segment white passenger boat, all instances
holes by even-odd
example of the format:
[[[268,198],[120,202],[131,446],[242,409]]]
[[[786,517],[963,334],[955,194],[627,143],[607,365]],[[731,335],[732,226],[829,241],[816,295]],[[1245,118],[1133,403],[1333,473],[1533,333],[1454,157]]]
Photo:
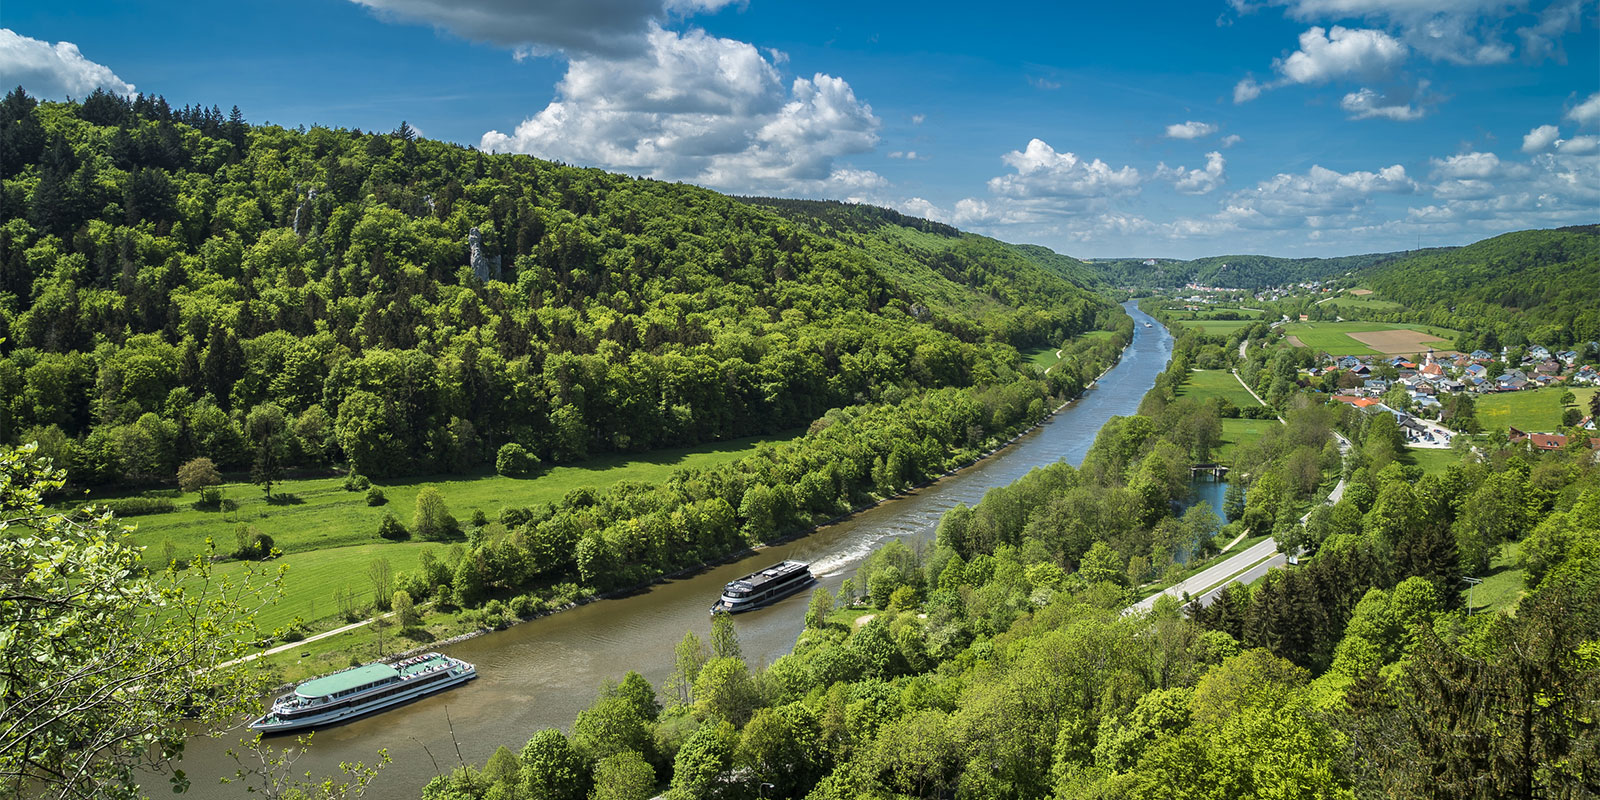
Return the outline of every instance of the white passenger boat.
[[[282,733],[338,723],[404,703],[414,699],[464,683],[476,677],[475,665],[438,653],[428,653],[392,664],[373,663],[351,668],[303,682],[291,693],[279,697],[268,712],[250,723],[250,729],[266,733]]]
[[[719,601],[711,607],[711,612],[741,613],[762,607],[815,584],[816,580],[809,571],[809,564],[795,561],[785,561],[726,584]]]

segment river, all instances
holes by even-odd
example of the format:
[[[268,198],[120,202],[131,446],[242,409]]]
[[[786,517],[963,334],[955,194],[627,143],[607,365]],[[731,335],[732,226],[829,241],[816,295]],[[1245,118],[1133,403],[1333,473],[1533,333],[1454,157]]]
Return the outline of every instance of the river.
[[[823,586],[834,592],[869,552],[892,538],[931,539],[940,515],[958,503],[976,504],[988,489],[1011,483],[1033,468],[1063,460],[1079,465],[1100,428],[1113,415],[1131,415],[1171,355],[1172,336],[1130,302],[1124,306],[1136,321],[1134,339],[1119,362],[1084,395],[1003,451],[957,474],[798,539],[682,579],[663,582],[630,596],[597,602],[442,648],[446,653],[476,664],[481,677],[467,685],[369,718],[317,732],[312,747],[294,764],[294,773],[335,774],[341,761],[372,761],[384,747],[393,760],[371,787],[372,796],[414,798],[433,775],[457,766],[457,746],[464,761],[481,765],[499,745],[518,751],[534,732],[547,727],[569,728],[577,713],[592,703],[600,686],[635,669],[660,690],[673,665],[674,647],[689,629],[709,639],[708,609],[726,582],[786,558],[809,561]],[[752,666],[770,663],[791,650],[801,628],[809,597],[806,591],[764,610],[734,617],[743,652]],[[231,733],[220,740],[192,739],[183,765],[194,785],[190,797],[240,797],[239,786],[220,787],[216,778],[233,771],[222,751],[240,738]],[[276,747],[293,744],[291,737],[268,740]]]

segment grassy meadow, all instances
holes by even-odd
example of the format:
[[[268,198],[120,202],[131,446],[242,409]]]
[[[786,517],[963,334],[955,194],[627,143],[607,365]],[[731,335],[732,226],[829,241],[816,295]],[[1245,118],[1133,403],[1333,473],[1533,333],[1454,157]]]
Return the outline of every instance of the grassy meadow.
[[[1402,457],[1402,462],[1422,467],[1425,474],[1442,474],[1452,465],[1460,461],[1460,455],[1450,449],[1439,449],[1407,448]]]
[[[1525,571],[1519,567],[1521,542],[1507,542],[1491,561],[1489,574],[1480,576],[1484,581],[1476,586],[1463,586],[1459,593],[1464,605],[1470,604],[1471,613],[1491,613],[1513,608],[1526,592]]]
[[[1057,355],[1060,348],[1052,347],[1045,347],[1031,348],[1020,351],[1023,361],[1030,364],[1041,374],[1059,362]],[[1074,337],[1074,341],[1081,339],[1108,339],[1113,335],[1113,331],[1097,330]]]
[[[1554,432],[1561,426],[1564,408],[1559,403],[1560,395],[1568,389],[1562,387],[1550,387],[1540,389],[1486,394],[1476,400],[1476,414],[1484,432],[1502,432],[1513,426],[1525,431],[1538,432]],[[1577,406],[1586,416],[1589,400],[1600,388],[1573,388]]]
[[[1457,331],[1426,325],[1402,323],[1360,322],[1325,322],[1297,322],[1286,324],[1282,329],[1286,335],[1295,337],[1304,346],[1316,351],[1323,351],[1337,355],[1382,355],[1382,352],[1350,337],[1350,333],[1372,333],[1397,330],[1408,330],[1428,334],[1420,339],[1429,345],[1440,350],[1453,348],[1453,338],[1459,335]]]
[[[640,454],[599,456],[577,464],[552,467],[528,478],[510,478],[493,474],[409,479],[376,485],[386,494],[387,504],[368,507],[365,492],[344,492],[342,476],[288,481],[275,485],[271,503],[256,485],[238,483],[223,485],[224,498],[237,506],[232,510],[194,509],[197,494],[188,493],[176,498],[173,512],[128,518],[136,543],[145,546],[145,559],[152,566],[165,564],[168,558],[186,559],[205,551],[207,538],[214,540],[220,554],[236,548],[235,529],[243,523],[271,536],[283,557],[264,563],[226,562],[218,565],[219,574],[230,575],[287,564],[283,599],[257,616],[262,628],[270,630],[299,618],[309,623],[338,615],[333,593],[340,588],[354,588],[370,601],[369,565],[378,558],[387,559],[396,574],[414,569],[424,548],[446,548],[448,544],[386,541],[377,535],[378,522],[389,512],[410,527],[419,489],[432,485],[441,492],[452,514],[465,524],[478,509],[493,520],[502,508],[556,501],[575,488],[602,489],[622,481],[663,482],[679,469],[714,466],[751,454],[758,446],[799,435],[795,431],[786,436],[754,437],[694,447]]]
[[[1216,461],[1225,464],[1231,463],[1232,453],[1237,447],[1254,442],[1273,426],[1281,425],[1276,419],[1221,419],[1222,442],[1216,453]]]
[[[1327,308],[1337,309],[1342,313],[1359,314],[1364,311],[1381,312],[1392,311],[1401,308],[1402,304],[1392,301],[1379,299],[1374,295],[1354,295],[1344,294],[1318,303]]]
[[[1237,407],[1255,407],[1260,405],[1255,399],[1229,370],[1191,370],[1187,380],[1178,390],[1178,397],[1188,397],[1201,402],[1217,397],[1224,398]]]

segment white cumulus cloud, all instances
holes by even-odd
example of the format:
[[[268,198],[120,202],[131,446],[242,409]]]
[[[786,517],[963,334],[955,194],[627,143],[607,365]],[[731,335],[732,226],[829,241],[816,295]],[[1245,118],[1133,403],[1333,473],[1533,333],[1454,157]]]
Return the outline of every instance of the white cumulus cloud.
[[[1406,45],[1381,30],[1371,29],[1353,29],[1335,25],[1330,30],[1315,25],[1299,36],[1300,48],[1288,56],[1274,60],[1273,69],[1281,77],[1269,83],[1259,83],[1247,76],[1234,87],[1234,102],[1240,103],[1255,99],[1264,91],[1293,84],[1314,85],[1348,78],[1377,79],[1387,77],[1406,60],[1408,52]]]
[[[1592,124],[1600,121],[1600,92],[1596,92],[1567,112],[1566,118],[1574,121],[1582,125]]]
[[[85,58],[75,43],[63,41],[53,44],[21,35],[4,27],[0,32],[0,74],[7,86],[22,85],[30,94],[47,99],[63,99],[70,96],[80,100],[98,88],[127,97],[135,94],[135,86],[118,77],[110,68]]]
[[[989,189],[997,195],[1022,198],[1035,197],[1096,198],[1137,192],[1141,179],[1138,170],[1128,165],[1116,170],[1098,158],[1087,161],[1070,152],[1058,152],[1042,140],[1034,138],[1023,151],[1011,151],[1001,159],[1015,170],[1014,174],[996,177],[989,181]]]
[[[1445,178],[1486,178],[1495,174],[1501,166],[1501,161],[1494,153],[1473,152],[1451,156],[1443,159],[1432,159],[1435,176]]]
[[[1516,55],[1516,48],[1507,39],[1506,23],[1514,17],[1531,12],[1537,15],[1533,23],[1515,29],[1516,37],[1522,42],[1524,59],[1539,60],[1546,58],[1563,59],[1559,38],[1582,26],[1582,0],[1560,0],[1509,2],[1502,0],[1268,0],[1259,3],[1231,2],[1235,10],[1244,13],[1266,6],[1284,6],[1288,17],[1307,23],[1359,20],[1391,32],[1409,46],[1429,59],[1459,64],[1494,64],[1507,62]]]
[[[1165,130],[1165,136],[1168,138],[1190,140],[1205,137],[1216,133],[1218,128],[1215,124],[1193,121],[1187,121],[1183,123],[1168,125]]]
[[[1158,165],[1156,172],[1157,179],[1172,180],[1175,188],[1180,193],[1194,195],[1206,194],[1221,186],[1225,179],[1224,175],[1225,161],[1220,152],[1213,151],[1206,154],[1206,164],[1204,168],[1194,169],[1186,169],[1182,166],[1168,167],[1163,163]]]
[[[1546,124],[1532,129],[1523,137],[1522,149],[1523,153],[1538,153],[1548,150],[1560,137],[1558,126]]]
[[[846,80],[820,73],[785,84],[776,66],[750,43],[711,36],[698,29],[682,34],[651,25],[644,52],[625,58],[590,56],[573,59],[557,89],[557,99],[518,125],[511,134],[489,130],[479,143],[484,150],[522,153],[703,184],[738,192],[803,193],[838,193],[882,187],[883,179],[871,171],[850,169],[837,163],[839,157],[869,151],[877,144],[880,122],[868,105],[858,100]]]
[[[1341,101],[1341,108],[1350,114],[1352,119],[1365,119],[1378,118],[1396,121],[1414,121],[1422,118],[1425,114],[1424,110],[1407,102],[1396,101],[1369,88],[1364,88],[1345,95]]]
[[[1243,141],[1241,136],[1237,134],[1230,134],[1220,139],[1219,144],[1224,148],[1229,148]]]

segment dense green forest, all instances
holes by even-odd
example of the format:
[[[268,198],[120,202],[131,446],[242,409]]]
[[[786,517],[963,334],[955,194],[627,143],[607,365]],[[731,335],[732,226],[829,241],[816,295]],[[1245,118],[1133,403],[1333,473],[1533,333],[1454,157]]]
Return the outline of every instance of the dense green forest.
[[[1154,266],[1144,264],[1144,259],[1101,259],[1087,264],[1106,284],[1143,289],[1181,287],[1190,283],[1229,288],[1254,289],[1310,281],[1327,281],[1342,278],[1348,273],[1358,272],[1420,253],[1436,254],[1449,252],[1452,248],[1439,248],[1420,251],[1369,254],[1328,258],[1286,258],[1258,255],[1236,255],[1207,257],[1191,260],[1157,259]]]
[[[1495,237],[1461,248],[1412,256],[1369,270],[1360,278],[1383,298],[1404,304],[1400,312],[1368,314],[1379,320],[1391,315],[1398,321],[1422,322],[1465,331],[1469,336],[1458,344],[1458,348],[1497,350],[1502,346],[1540,345],[1565,348],[1600,340],[1600,245],[1600,226],[1592,225],[1548,230],[1522,231]]]
[[[902,400],[930,389],[999,386],[1021,378],[1015,347],[1056,346],[1120,312],[1051,269],[997,242],[962,236],[956,248],[900,250],[893,258],[780,213],[704,190],[422,140],[403,124],[393,133],[256,126],[213,108],[171,108],[160,97],[93,94],[81,103],[38,103],[18,89],[0,102],[4,214],[0,226],[0,441],[35,441],[81,485],[171,481],[180,464],[205,456],[225,471],[339,464],[371,476],[472,471],[499,461],[511,470],[608,451],[641,451],[806,426],[831,409]],[[900,217],[883,221],[909,236],[948,237],[944,227]],[[860,220],[881,212],[851,208],[843,216]]]
[[[504,746],[482,768],[466,767],[430,782],[425,798],[646,798],[664,783],[671,798],[1307,798],[1582,797],[1600,787],[1600,733],[1592,721],[1600,695],[1600,570],[1600,471],[1586,454],[1498,449],[1430,476],[1396,462],[1392,418],[1354,423],[1302,393],[1284,398],[1287,424],[1260,440],[1248,466],[1250,490],[1227,515],[1319,548],[1314,558],[1187,614],[1165,600],[1149,614],[1121,613],[1160,556],[1219,540],[1216,518],[1200,507],[1179,514],[1163,478],[1169,467],[1202,454],[1219,407],[1171,396],[1193,359],[1211,356],[1190,335],[1137,417],[1116,418],[1102,430],[1081,469],[1055,464],[946,514],[930,550],[892,542],[869,557],[836,597],[816,592],[794,652],[762,668],[745,663],[730,625],[715,622],[709,644],[689,633],[677,649],[675,671],[659,692],[635,673],[606,688],[570,729],[538,731],[519,751]],[[1466,614],[1459,580],[1472,550],[1521,544],[1529,591],[1513,613]],[[1352,483],[1343,500],[1298,522],[1324,466]],[[1323,461],[1333,426],[1350,428],[1357,445],[1348,459]]]

